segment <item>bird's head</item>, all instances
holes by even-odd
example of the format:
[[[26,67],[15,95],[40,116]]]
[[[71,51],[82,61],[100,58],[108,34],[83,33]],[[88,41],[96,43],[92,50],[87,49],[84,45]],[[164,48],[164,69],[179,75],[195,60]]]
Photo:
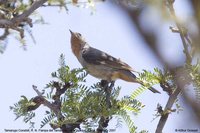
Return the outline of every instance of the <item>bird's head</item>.
[[[76,32],[71,32],[73,31],[69,30],[71,34],[71,41],[84,42],[85,42],[85,40],[80,33]]]
[[[80,33],[76,32],[71,32],[73,31],[69,30],[71,34],[71,46],[73,53],[77,56],[79,56],[80,50],[86,45],[86,41],[85,40]]]

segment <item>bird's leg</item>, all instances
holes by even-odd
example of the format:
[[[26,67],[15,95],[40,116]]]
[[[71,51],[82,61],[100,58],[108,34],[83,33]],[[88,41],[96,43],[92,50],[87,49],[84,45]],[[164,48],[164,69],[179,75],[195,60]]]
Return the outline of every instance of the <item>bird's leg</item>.
[[[108,108],[111,108],[111,101],[110,100],[112,88],[114,87],[115,81],[108,82],[107,80],[101,80],[100,84],[103,88],[106,94],[106,101]],[[110,82],[110,86],[109,84]]]
[[[101,80],[100,85],[102,87],[105,89],[108,85],[108,81],[106,80]]]
[[[111,103],[110,99],[111,95],[111,90],[114,85],[112,81],[110,86],[109,87],[109,82],[105,80],[101,80],[101,83],[100,84],[103,88],[106,94],[106,103],[108,108],[111,108]]]
[[[106,88],[108,88],[108,84],[110,83],[106,80],[101,80],[100,84],[101,88],[102,86],[105,92]]]
[[[114,86],[115,81],[111,81],[109,86],[107,86],[106,90],[105,88],[106,96],[106,100],[108,108],[111,108],[112,104],[111,106],[110,96],[111,98],[111,93],[112,89]]]

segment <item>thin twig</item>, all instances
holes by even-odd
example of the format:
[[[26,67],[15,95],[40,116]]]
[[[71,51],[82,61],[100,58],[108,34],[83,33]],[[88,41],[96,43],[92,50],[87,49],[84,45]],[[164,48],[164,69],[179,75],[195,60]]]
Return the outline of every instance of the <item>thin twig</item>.
[[[44,94],[40,92],[37,88],[37,86],[33,85],[32,86],[33,90],[34,89],[38,96],[42,96]]]
[[[0,40],[4,40],[9,34],[8,28],[5,28],[4,33],[0,36]]]
[[[174,0],[167,0],[166,3],[167,1],[167,5],[174,21],[175,21],[177,28],[180,34],[181,39],[183,44],[185,55],[186,53],[186,62],[191,63],[192,59],[192,58],[189,51],[188,46],[185,39],[185,34],[181,25],[178,21],[178,19],[177,19],[175,11],[173,6]]]

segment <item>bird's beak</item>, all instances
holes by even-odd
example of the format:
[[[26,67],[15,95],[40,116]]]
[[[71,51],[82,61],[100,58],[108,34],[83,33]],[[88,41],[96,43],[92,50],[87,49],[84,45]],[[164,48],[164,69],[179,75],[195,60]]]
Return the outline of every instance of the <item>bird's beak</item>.
[[[72,36],[74,34],[70,29],[69,30]]]

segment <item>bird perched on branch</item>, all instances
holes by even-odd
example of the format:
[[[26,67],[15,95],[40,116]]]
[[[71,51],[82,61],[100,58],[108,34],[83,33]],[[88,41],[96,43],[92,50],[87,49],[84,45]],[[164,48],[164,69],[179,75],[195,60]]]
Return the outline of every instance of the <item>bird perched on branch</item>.
[[[138,83],[142,85],[144,85],[142,81],[139,81],[135,75],[131,72],[134,72],[134,70],[127,64],[118,59],[117,59],[106,53],[90,46],[85,40],[80,33],[74,32],[73,32],[70,30],[69,30],[71,34],[71,46],[73,54],[76,56],[81,65],[85,68],[86,68],[86,71],[91,75],[102,80],[105,80],[109,82],[116,81],[114,80],[121,79],[130,82]],[[152,87],[151,87],[148,89],[155,93],[161,93],[155,89]]]

